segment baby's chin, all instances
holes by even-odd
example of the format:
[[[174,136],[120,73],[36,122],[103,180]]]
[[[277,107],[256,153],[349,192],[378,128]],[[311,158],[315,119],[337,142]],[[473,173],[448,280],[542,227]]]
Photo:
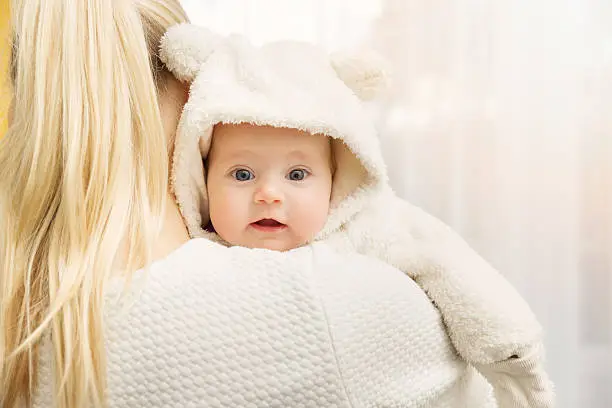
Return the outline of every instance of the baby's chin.
[[[222,239],[231,246],[237,246],[254,249],[263,249],[280,252],[285,252],[308,245],[313,240],[301,237],[291,236],[293,237],[283,236],[270,236],[266,237],[256,236],[248,236],[251,234],[245,234],[239,237],[234,236],[234,239],[228,239],[217,231],[217,232]]]
[[[248,245],[244,245],[244,246],[255,249],[265,249],[280,252],[284,252],[292,250],[305,245],[304,243],[300,244],[288,243],[277,241],[267,241],[263,242],[259,242],[251,243]]]
[[[277,239],[272,238],[270,239],[252,239],[242,243],[238,243],[239,246],[255,249],[265,249],[280,252],[285,252],[304,246],[309,243],[304,241],[296,242],[295,240],[291,240]]]

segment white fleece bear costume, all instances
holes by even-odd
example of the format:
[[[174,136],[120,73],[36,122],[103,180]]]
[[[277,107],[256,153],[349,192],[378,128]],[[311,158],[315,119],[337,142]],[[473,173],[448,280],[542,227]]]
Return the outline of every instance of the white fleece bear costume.
[[[378,258],[400,269],[417,282],[439,309],[454,347],[463,359],[477,368],[492,384],[500,407],[552,408],[554,398],[551,384],[543,368],[542,330],[527,304],[506,280],[442,222],[396,196],[388,184],[386,170],[374,125],[365,113],[362,101],[373,97],[385,81],[384,73],[374,59],[337,55],[329,56],[315,46],[294,42],[279,42],[255,47],[239,36],[219,37],[201,27],[185,24],[171,28],[162,41],[161,58],[179,80],[192,83],[189,98],[178,126],[171,183],[191,236],[220,241],[218,235],[203,230],[209,220],[203,161],[209,150],[213,126],[218,123],[245,123],[293,128],[333,137],[333,150],[337,166],[334,178],[330,213],[327,224],[315,241],[324,240],[342,252],[352,251]]]

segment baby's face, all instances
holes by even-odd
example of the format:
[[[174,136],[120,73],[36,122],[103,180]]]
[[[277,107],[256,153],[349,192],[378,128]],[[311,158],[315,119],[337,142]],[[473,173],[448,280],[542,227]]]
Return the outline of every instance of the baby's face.
[[[217,233],[230,244],[253,248],[261,248],[284,251],[298,247],[310,241],[325,225],[329,209],[332,184],[331,148],[329,139],[322,135],[314,135],[294,129],[257,126],[247,124],[233,125],[215,125],[212,147],[208,157],[208,169],[207,182],[211,221]]]

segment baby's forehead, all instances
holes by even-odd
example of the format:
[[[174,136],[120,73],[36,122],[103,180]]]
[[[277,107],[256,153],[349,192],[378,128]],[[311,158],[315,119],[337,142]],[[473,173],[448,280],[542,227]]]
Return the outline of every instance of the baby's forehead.
[[[314,134],[294,128],[280,128],[268,126],[240,125],[223,125],[215,127],[212,135],[215,154],[230,155],[256,156],[279,155],[300,158],[307,158],[313,155],[318,156],[322,154],[328,154],[331,138],[323,134]]]
[[[307,137],[317,136],[308,131],[292,127],[277,126],[269,125],[260,125],[249,123],[217,123],[213,129],[213,137],[241,137],[245,138],[250,137],[266,137],[271,138],[275,137],[282,138],[297,138],[302,136]],[[327,137],[324,135],[318,134],[318,136]]]

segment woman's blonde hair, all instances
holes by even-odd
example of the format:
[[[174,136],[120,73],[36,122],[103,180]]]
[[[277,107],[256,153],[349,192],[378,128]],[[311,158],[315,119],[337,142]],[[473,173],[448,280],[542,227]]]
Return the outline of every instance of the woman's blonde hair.
[[[13,29],[13,58],[11,72],[13,89],[12,118],[7,134],[0,143],[0,406],[6,408],[31,404],[36,383],[38,348],[43,340],[49,339],[54,360],[55,404],[58,408],[94,406],[105,406],[106,369],[103,333],[103,287],[119,265],[129,272],[151,262],[150,249],[159,232],[167,194],[168,172],[168,151],[157,97],[168,77],[158,55],[159,39],[171,25],[188,21],[178,0],[13,0],[11,6]],[[126,257],[120,255],[124,243],[129,247]]]

